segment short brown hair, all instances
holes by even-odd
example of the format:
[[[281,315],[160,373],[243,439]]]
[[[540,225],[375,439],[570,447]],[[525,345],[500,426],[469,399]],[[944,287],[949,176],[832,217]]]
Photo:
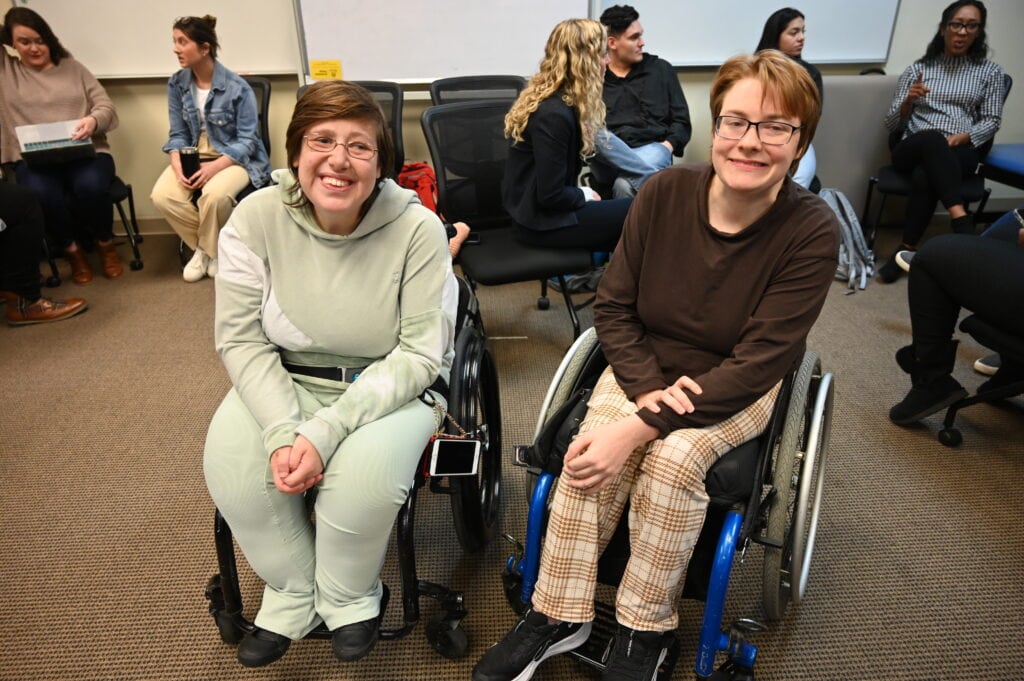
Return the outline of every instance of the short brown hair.
[[[801,158],[811,143],[821,114],[820,97],[817,87],[805,69],[794,60],[776,50],[763,50],[753,55],[738,55],[725,62],[719,70],[712,85],[710,102],[713,126],[722,109],[724,97],[739,80],[752,78],[760,82],[765,97],[771,96],[782,109],[783,114],[797,118],[800,122],[800,136],[798,144],[797,159]]]
[[[312,126],[325,121],[343,119],[356,119],[370,122],[377,127],[376,144],[378,149],[377,158],[379,177],[390,177],[395,168],[395,151],[386,118],[378,102],[368,90],[350,81],[331,80],[316,82],[304,89],[297,102],[286,135],[286,151],[288,164],[294,174],[303,143],[303,137]]]

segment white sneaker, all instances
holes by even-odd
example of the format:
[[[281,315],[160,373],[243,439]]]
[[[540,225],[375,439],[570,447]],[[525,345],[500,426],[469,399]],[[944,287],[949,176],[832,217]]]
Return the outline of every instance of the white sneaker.
[[[218,269],[218,258],[209,258],[206,269],[206,275],[211,278],[217,277]]]
[[[208,264],[210,260],[209,256],[200,248],[197,248],[189,262],[185,266],[183,270],[183,279],[187,282],[197,282],[206,276]]]
[[[916,252],[911,250],[899,250],[894,257],[895,261],[902,270],[909,273]]]

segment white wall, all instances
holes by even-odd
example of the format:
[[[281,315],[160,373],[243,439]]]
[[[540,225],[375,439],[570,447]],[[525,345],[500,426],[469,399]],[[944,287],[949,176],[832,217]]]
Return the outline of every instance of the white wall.
[[[122,126],[110,137],[119,174],[134,185],[139,218],[160,218],[147,195],[166,162],[159,150],[167,136],[166,87],[162,80],[108,80],[104,83],[118,108]],[[993,59],[1002,65],[1017,81],[1006,105],[1003,124],[996,141],[1024,142],[1024,42],[1020,38],[1020,27],[1024,26],[1024,4],[1018,0],[986,0],[989,11],[989,41]],[[931,0],[901,0],[889,61],[881,66],[889,73],[898,73],[922,55],[937,26],[944,3]],[[695,132],[684,157],[685,161],[706,161],[710,144],[709,92],[714,73],[712,68],[681,69],[679,76],[690,107]],[[272,162],[275,167],[284,167],[284,134],[292,109],[297,78],[274,77],[270,121],[274,143]],[[422,100],[406,100],[404,138],[407,160],[430,160],[419,125],[419,115],[427,104]],[[1009,205],[1024,198],[1019,190],[993,185],[996,206]],[[824,66],[824,74],[856,74],[861,67]],[[808,11],[808,42],[814,39],[814,16]],[[144,225],[144,230],[170,230],[161,222]],[[541,55],[542,45],[522,47]],[[651,44],[648,49],[657,54],[659,46]]]

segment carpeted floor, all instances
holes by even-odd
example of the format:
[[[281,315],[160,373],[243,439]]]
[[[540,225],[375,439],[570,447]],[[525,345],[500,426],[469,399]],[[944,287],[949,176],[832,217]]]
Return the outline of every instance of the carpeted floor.
[[[509,548],[500,538],[477,555],[465,555],[456,544],[447,497],[421,490],[417,530],[420,577],[465,590],[470,654],[460,661],[445,660],[429,648],[420,628],[399,642],[381,642],[366,661],[344,666],[333,660],[327,641],[298,641],[284,659],[263,670],[245,670],[236,663],[233,648],[221,642],[207,611],[202,588],[216,566],[212,538],[212,507],[202,480],[201,451],[208,421],[229,383],[212,346],[213,284],[208,280],[192,285],[181,282],[173,240],[150,235],[142,246],[146,267],[115,282],[100,278],[84,288],[67,283],[49,295],[88,297],[90,310],[62,324],[0,329],[0,445],[3,449],[0,612],[5,641],[0,650],[0,681],[232,679],[372,680],[467,679],[474,661],[515,621],[501,594],[500,573]],[[848,295],[836,282],[810,341],[838,382],[825,507],[806,601],[756,640],[761,647],[757,672],[762,680],[1024,680],[1024,664],[1015,652],[1024,622],[1024,539],[1018,524],[1024,512],[1024,409],[1020,400],[968,409],[959,419],[965,444],[949,450],[936,442],[938,415],[916,429],[891,426],[885,413],[909,386],[891,357],[909,338],[904,281]],[[506,462],[514,445],[528,442],[546,384],[571,339],[568,322],[557,298],[548,312],[535,310],[537,286],[524,284],[478,291],[500,374]],[[735,572],[726,617],[760,617],[761,550],[755,547]],[[502,531],[522,537],[528,475],[507,464]],[[686,601],[681,607],[681,658],[674,679],[690,679],[701,604]],[[597,678],[569,659],[552,659],[535,674],[539,681]],[[968,339],[961,346],[956,377],[971,389],[981,382],[969,363],[986,352]],[[242,585],[250,616],[259,603],[260,584],[243,564]],[[395,584],[393,560],[388,560],[387,580]],[[424,618],[436,610],[425,601]]]

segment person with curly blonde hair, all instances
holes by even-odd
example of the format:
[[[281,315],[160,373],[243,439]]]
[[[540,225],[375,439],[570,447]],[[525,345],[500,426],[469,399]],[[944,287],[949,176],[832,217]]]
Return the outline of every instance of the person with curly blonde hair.
[[[608,63],[606,30],[599,22],[587,19],[569,19],[558,24],[549,36],[540,68],[514,103],[505,120],[505,133],[511,142],[503,188],[503,204],[520,228],[521,239],[530,244],[558,248],[588,248],[595,251],[614,250],[632,199],[600,200],[600,196],[589,188],[577,185],[584,158],[595,153],[595,135],[604,127],[605,107],[602,98],[603,76]]]

